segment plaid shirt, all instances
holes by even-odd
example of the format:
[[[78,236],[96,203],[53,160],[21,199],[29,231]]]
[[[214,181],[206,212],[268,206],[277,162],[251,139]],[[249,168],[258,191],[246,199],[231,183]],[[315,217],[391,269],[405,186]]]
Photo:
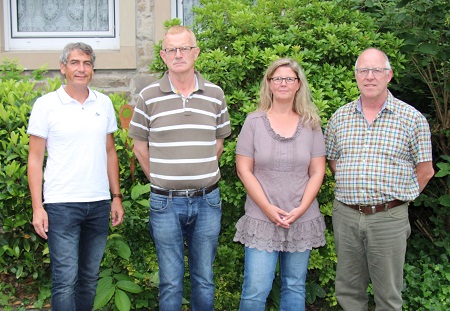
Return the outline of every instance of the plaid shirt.
[[[337,200],[347,204],[355,204],[368,205],[381,204],[396,199],[403,201],[411,201],[419,195],[419,186],[415,169],[418,163],[432,160],[432,151],[429,126],[424,116],[413,107],[395,98],[389,91],[387,99],[374,121],[369,126],[362,112],[360,98],[338,109],[330,119],[326,128],[325,135],[328,160],[337,160],[335,177],[336,181],[335,195]]]

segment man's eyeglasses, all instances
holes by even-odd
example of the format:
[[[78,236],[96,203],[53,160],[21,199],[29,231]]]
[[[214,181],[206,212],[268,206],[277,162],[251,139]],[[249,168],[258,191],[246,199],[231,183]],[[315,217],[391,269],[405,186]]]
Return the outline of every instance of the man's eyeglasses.
[[[386,70],[390,70],[390,68],[358,68],[356,69],[355,70],[356,74],[362,76],[367,76],[371,70],[374,76],[380,76],[384,74]]]
[[[175,55],[177,52],[177,50],[179,50],[181,54],[186,54],[190,53],[190,52],[193,48],[197,48],[194,46],[181,46],[183,47],[169,48],[163,49],[163,51],[167,54],[171,55]]]
[[[286,84],[294,84],[298,78],[290,77],[273,77],[268,80],[270,80],[275,84],[282,84],[283,81],[286,81]]]

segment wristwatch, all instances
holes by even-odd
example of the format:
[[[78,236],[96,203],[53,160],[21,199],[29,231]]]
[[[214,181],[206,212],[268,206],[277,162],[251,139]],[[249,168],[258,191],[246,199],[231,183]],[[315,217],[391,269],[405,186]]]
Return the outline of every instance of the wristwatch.
[[[118,198],[122,199],[123,197],[123,195],[119,193],[117,194],[112,194],[112,197],[113,199],[117,197]]]

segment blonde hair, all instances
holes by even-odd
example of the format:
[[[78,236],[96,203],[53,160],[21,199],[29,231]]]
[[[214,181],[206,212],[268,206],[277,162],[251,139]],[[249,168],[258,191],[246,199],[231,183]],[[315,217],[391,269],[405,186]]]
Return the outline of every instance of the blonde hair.
[[[301,120],[304,126],[314,129],[319,128],[321,121],[318,112],[318,110],[313,101],[306,77],[302,68],[297,62],[290,58],[281,58],[271,63],[266,71],[262,81],[260,93],[260,98],[257,111],[268,111],[271,109],[273,102],[273,95],[269,87],[270,79],[278,68],[283,66],[292,69],[295,73],[300,82],[300,87],[294,96],[293,108],[296,113],[300,115]]]
[[[187,32],[191,35],[192,39],[192,46],[197,46],[196,37],[192,30],[185,26],[177,25],[170,27],[166,32],[163,39],[162,46],[164,49],[165,47],[165,39],[167,35],[177,34],[185,32]]]

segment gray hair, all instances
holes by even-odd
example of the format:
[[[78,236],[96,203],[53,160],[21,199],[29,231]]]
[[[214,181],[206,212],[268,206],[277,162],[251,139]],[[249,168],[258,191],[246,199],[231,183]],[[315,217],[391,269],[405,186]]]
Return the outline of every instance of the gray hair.
[[[90,56],[91,61],[92,65],[94,65],[96,57],[94,52],[91,46],[82,42],[78,42],[76,43],[70,43],[65,46],[60,56],[60,63],[64,65],[67,65],[69,54],[74,50],[78,50],[87,55]]]

